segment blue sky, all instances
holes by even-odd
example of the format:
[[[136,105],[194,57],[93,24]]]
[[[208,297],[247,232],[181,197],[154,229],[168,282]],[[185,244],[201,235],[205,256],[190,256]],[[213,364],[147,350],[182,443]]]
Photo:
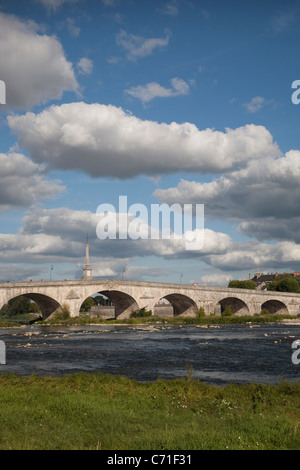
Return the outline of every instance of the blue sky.
[[[300,79],[299,58],[300,1],[253,2],[172,0],[168,1],[122,0],[46,0],[10,1],[0,0],[0,79],[6,83],[6,105],[0,105],[0,190],[1,234],[0,280],[47,279],[53,265],[52,279],[80,278],[82,270],[86,233],[89,233],[94,276],[173,282],[191,283],[227,285],[229,279],[247,278],[250,272],[300,271],[300,223],[299,208],[300,157],[299,134],[300,107],[292,103],[292,82]],[[99,240],[96,235],[98,204],[109,203],[118,208],[118,197],[127,194],[129,204],[141,203],[147,206],[160,203],[205,204],[205,243],[201,250],[190,252],[174,241]]]

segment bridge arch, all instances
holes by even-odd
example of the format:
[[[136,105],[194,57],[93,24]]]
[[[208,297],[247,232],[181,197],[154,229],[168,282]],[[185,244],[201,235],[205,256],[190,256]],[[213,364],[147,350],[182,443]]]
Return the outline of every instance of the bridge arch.
[[[120,290],[100,290],[91,294],[91,296],[100,295],[105,297],[110,300],[114,307],[114,314],[115,318],[120,318],[118,319],[126,318],[130,317],[131,313],[139,309],[139,306],[135,299],[130,295]]]
[[[236,297],[228,297],[221,299],[218,303],[218,304],[221,308],[221,315],[226,308],[226,307],[230,307],[233,313],[241,316],[242,315],[249,315],[250,313],[249,307],[247,305],[244,301]]]
[[[170,303],[173,308],[173,315],[176,316],[182,315],[183,316],[195,316],[195,312],[198,308],[196,302],[191,298],[190,297],[180,293],[172,293],[164,296],[159,299],[160,300],[165,299]],[[154,312],[155,314],[155,310],[154,308]]]
[[[272,299],[263,303],[261,307],[261,310],[265,309],[269,311],[272,314],[288,314],[289,312],[287,307],[283,302],[276,299]]]
[[[54,299],[53,298],[43,294],[35,293],[32,292],[28,293],[24,293],[17,295],[12,295],[10,298],[6,299],[6,302],[19,297],[24,297],[29,299],[35,302],[38,306],[40,310],[42,315],[42,319],[45,320],[57,310],[61,307],[60,303],[59,303]]]

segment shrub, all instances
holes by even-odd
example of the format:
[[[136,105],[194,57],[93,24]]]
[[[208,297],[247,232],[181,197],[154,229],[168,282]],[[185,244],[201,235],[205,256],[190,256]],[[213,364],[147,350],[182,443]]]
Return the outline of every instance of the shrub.
[[[270,315],[270,311],[264,308],[263,308],[260,313],[260,315]]]
[[[299,293],[300,289],[298,281],[295,279],[287,276],[282,278],[281,279],[270,282],[266,290],[273,291],[288,292],[292,292]]]
[[[233,280],[229,282],[228,287],[230,288],[249,289],[255,290],[256,289],[256,285],[254,281],[250,280]]]
[[[296,279],[290,278],[286,277],[288,278],[281,279],[278,284],[276,288],[277,291],[286,292],[293,292],[298,293],[300,290],[299,285]]]
[[[60,320],[66,320],[70,318],[70,309],[68,304],[63,304],[55,313],[53,316],[53,320],[57,321]]]
[[[131,313],[131,318],[133,318],[148,317],[152,315],[152,311],[151,310],[147,311],[145,308],[141,308]]]
[[[222,313],[221,311],[221,315],[224,317],[233,315],[233,312],[230,306],[228,304],[223,311]]]
[[[195,311],[196,317],[198,318],[202,318],[206,316],[205,312],[203,307],[200,307],[200,309]]]
[[[267,290],[270,291],[276,291],[277,285],[278,285],[278,281],[274,281],[270,282],[267,286]]]
[[[92,297],[88,297],[82,304],[80,310],[80,311],[87,312],[85,311],[90,311],[91,308],[96,304],[93,298]]]

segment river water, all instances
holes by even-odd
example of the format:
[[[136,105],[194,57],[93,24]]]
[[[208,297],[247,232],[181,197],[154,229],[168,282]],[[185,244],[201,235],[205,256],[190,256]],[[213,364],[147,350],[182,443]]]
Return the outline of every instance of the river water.
[[[299,382],[300,374],[300,366],[292,363],[292,342],[300,338],[300,325],[285,324],[241,325],[217,325],[206,328],[194,326],[164,326],[159,324],[152,326],[123,326],[103,325],[63,327],[30,326],[10,329],[0,329],[0,340],[4,341],[6,348],[6,365],[0,365],[0,373],[16,373],[22,376],[28,376],[34,374],[45,376],[53,375],[58,376],[78,371],[93,372],[99,371],[107,373],[123,375],[141,381],[154,381],[159,378],[187,377],[191,373],[194,378],[216,385],[224,385],[231,382],[240,384],[249,383],[257,383],[274,384],[282,381]]]

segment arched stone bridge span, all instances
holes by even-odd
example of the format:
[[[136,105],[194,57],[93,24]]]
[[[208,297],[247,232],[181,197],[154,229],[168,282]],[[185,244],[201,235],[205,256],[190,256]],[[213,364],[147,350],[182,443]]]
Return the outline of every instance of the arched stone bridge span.
[[[78,316],[82,303],[88,297],[100,292],[111,300],[115,307],[115,316],[119,318],[127,318],[135,310],[142,308],[154,311],[154,307],[160,299],[166,298],[174,308],[174,315],[194,315],[196,310],[202,307],[207,315],[212,313],[219,314],[229,305],[234,313],[238,315],[252,315],[266,309],[273,313],[288,313],[292,315],[300,314],[300,294],[226,288],[206,286],[148,282],[103,279],[99,280],[66,281],[14,282],[0,283],[0,308],[11,299],[21,295],[28,297],[37,303],[41,310],[43,318],[47,318],[61,306],[67,304],[73,317]]]

